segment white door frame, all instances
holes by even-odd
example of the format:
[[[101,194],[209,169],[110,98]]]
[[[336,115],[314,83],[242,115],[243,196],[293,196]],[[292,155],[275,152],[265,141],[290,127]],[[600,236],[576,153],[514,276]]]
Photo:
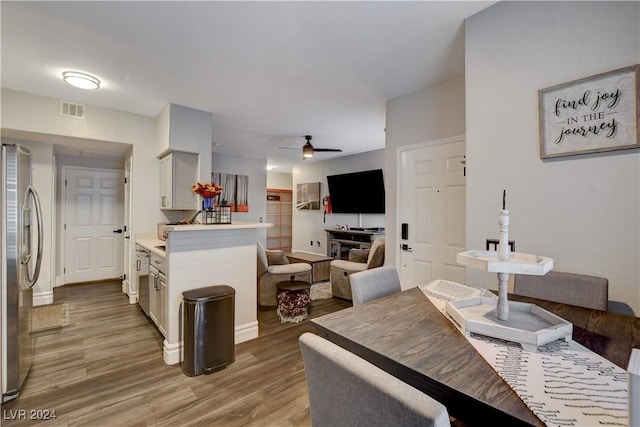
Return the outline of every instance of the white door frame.
[[[396,227],[397,243],[395,246],[395,267],[399,272],[401,269],[401,241],[400,234],[402,221],[400,215],[402,207],[401,205],[402,197],[402,156],[405,152],[432,147],[440,145],[462,142],[466,142],[466,134],[456,136],[407,145],[400,146],[396,148],[396,198],[395,202],[396,206],[396,210],[395,227]]]
[[[137,289],[137,278],[134,273],[133,264],[135,249],[135,241],[131,238],[133,234],[131,230],[133,193],[132,191],[133,159],[132,152],[125,157],[125,169],[124,173],[125,179],[124,188],[124,234],[123,245],[125,250],[128,241],[129,251],[123,250],[124,260],[124,274],[128,277],[123,282],[123,292],[128,295],[131,304],[135,304],[138,298]]]
[[[60,253],[60,274],[62,285],[66,284],[66,275],[64,271],[66,264],[66,240],[67,234],[64,225],[66,218],[66,206],[67,186],[63,184],[62,189],[60,202],[61,204],[61,225],[60,242],[63,244]],[[124,173],[122,169],[102,168],[97,168],[77,166],[67,165],[62,165],[62,171],[61,178],[64,182],[67,176],[67,172],[71,170],[95,172],[105,172]],[[124,254],[124,242],[123,245],[122,251]],[[123,204],[123,210],[124,208],[124,202]]]

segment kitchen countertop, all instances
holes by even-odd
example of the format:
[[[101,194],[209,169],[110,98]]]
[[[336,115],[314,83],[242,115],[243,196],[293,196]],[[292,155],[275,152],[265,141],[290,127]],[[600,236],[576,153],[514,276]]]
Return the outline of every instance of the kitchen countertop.
[[[187,224],[167,225],[166,230],[170,232],[201,231],[218,231],[234,229],[252,229],[273,227],[271,223],[262,223],[235,221],[230,224]],[[157,237],[154,233],[142,233],[136,237],[136,243],[156,254],[162,256],[166,256],[166,250],[158,247],[159,246],[166,246],[167,242],[159,239]]]
[[[166,253],[164,249],[158,248],[158,246],[165,246],[166,242],[156,238],[144,236],[142,237],[136,237],[136,244],[137,244],[160,256],[166,256]]]
[[[272,227],[273,223],[268,223],[260,222],[258,223],[252,222],[234,221],[230,224],[190,224],[168,225],[166,226],[166,230],[179,232],[188,231],[213,231],[235,229],[258,228],[265,228]]]

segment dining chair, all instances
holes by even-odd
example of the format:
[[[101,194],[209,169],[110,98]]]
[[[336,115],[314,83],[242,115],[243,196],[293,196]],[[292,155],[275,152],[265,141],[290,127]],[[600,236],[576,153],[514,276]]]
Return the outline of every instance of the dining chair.
[[[333,426],[399,426],[403,425],[420,426],[451,426],[447,408],[432,398],[354,354],[317,335],[308,332],[301,335],[299,339],[305,370],[310,406],[311,423],[314,427]]]
[[[350,277],[350,282],[352,297],[352,301],[354,306],[387,296],[401,291],[399,275],[395,267],[388,266],[386,267],[380,267],[352,274]]]
[[[608,279],[600,277],[578,274],[556,271],[549,271],[546,275],[540,276],[515,274],[514,279],[514,294],[577,306],[605,311],[608,309]]]

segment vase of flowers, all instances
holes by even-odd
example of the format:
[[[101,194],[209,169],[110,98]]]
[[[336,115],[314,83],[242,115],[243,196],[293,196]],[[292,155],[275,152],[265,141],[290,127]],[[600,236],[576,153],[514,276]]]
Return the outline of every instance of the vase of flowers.
[[[222,193],[223,187],[215,183],[207,184],[202,184],[198,182],[192,188],[192,190],[203,198],[202,205],[202,214],[203,218],[202,222],[205,224],[212,224],[216,223],[216,201]]]
[[[214,183],[208,184],[202,184],[198,182],[192,188],[195,193],[203,197],[203,210],[208,211],[213,211],[215,206],[215,200],[213,199],[218,199],[222,193],[223,187],[219,185]]]

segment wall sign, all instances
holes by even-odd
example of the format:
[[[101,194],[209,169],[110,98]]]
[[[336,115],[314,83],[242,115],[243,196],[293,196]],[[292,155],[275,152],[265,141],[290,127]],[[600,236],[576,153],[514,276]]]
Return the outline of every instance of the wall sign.
[[[548,158],[635,148],[640,147],[640,139],[638,134],[640,102],[638,88],[640,81],[638,72],[640,65],[635,65],[539,90],[540,150],[540,158]]]
[[[297,195],[296,206],[298,210],[320,210],[320,182],[316,182],[314,183],[309,183],[297,184]]]

